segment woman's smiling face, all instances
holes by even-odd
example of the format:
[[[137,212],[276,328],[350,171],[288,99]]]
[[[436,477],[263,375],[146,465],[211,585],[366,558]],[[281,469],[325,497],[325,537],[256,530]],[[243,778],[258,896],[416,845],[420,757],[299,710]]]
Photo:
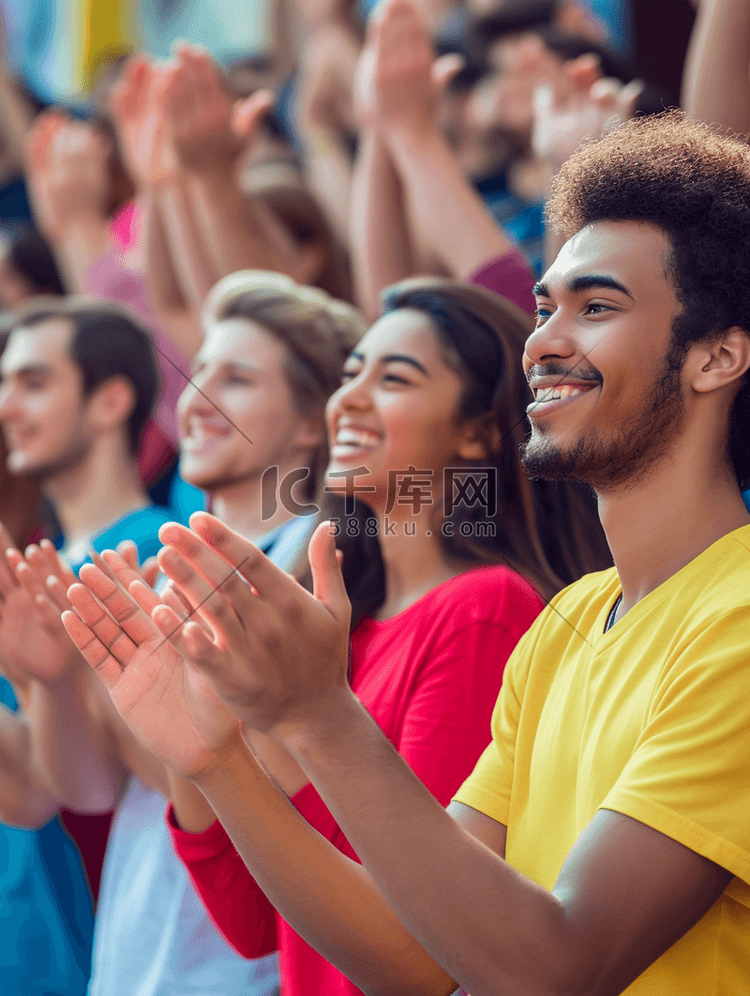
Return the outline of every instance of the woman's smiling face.
[[[459,405],[464,386],[460,376],[446,361],[446,354],[428,317],[416,309],[399,309],[380,318],[363,338],[345,364],[342,385],[327,402],[326,417],[330,446],[330,460],[326,476],[327,489],[358,494],[375,509],[386,503],[390,476],[413,468],[432,481],[431,497],[434,504],[441,493],[443,469],[467,453],[467,425],[459,418]]]

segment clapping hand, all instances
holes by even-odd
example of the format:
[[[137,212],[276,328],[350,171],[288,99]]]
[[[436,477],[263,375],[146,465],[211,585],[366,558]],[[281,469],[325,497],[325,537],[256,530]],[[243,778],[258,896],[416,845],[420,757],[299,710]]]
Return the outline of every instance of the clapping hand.
[[[173,592],[165,591],[160,599],[114,550],[102,553],[111,577],[92,564],[81,567],[80,583],[72,585],[68,593],[73,610],[63,613],[63,622],[73,642],[102,679],[118,712],[137,739],[165,764],[182,777],[197,778],[215,768],[234,747],[242,745],[237,717],[217,696],[208,682],[177,650],[151,620],[150,613],[167,612],[179,629],[187,618],[185,603]]]
[[[333,537],[325,523],[318,528],[310,541],[309,553],[314,582],[314,595],[308,592],[245,539],[206,512],[191,516],[191,529],[173,524],[161,528],[160,537],[165,544],[158,557],[160,566],[203,623],[185,622],[170,607],[155,607],[152,618],[177,653],[210,681],[216,692],[247,725],[281,741],[295,729],[333,711],[341,694],[349,694],[346,672],[350,611]]]
[[[0,669],[12,683],[17,684],[39,681],[51,687],[67,678],[78,657],[61,623],[60,613],[68,608],[66,589],[76,576],[60,561],[52,544],[45,540],[41,545],[27,548],[25,557],[12,547],[12,541],[5,527],[0,523]]]

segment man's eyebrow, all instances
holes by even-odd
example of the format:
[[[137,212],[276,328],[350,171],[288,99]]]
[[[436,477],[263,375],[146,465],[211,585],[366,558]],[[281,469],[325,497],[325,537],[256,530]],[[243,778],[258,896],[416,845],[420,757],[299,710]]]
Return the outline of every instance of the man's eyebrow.
[[[573,293],[578,293],[582,291],[600,287],[618,291],[633,299],[633,295],[626,286],[612,276],[595,274],[576,277],[567,283],[569,290]]]
[[[604,288],[618,291],[633,299],[633,295],[625,285],[609,275],[597,274],[579,276],[572,279],[567,283],[568,290],[573,294],[596,288]],[[540,282],[535,284],[532,290],[533,295],[539,297],[550,297],[549,287],[546,283]]]
[[[44,375],[48,375],[54,373],[54,368],[45,363],[38,363],[36,364],[27,364],[16,369],[4,370],[0,367],[0,376],[7,377],[13,376],[18,377],[24,377]]]

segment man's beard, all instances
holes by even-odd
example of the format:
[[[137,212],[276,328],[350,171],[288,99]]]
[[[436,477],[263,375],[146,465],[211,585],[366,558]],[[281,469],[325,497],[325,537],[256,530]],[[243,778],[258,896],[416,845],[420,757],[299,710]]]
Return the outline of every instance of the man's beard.
[[[538,430],[522,447],[521,461],[529,476],[549,480],[566,480],[587,483],[599,493],[636,487],[660,459],[666,454],[681,431],[685,407],[681,389],[680,374],[684,354],[674,343],[668,352],[661,371],[643,405],[621,424],[618,434],[606,439],[594,432],[584,436],[573,446],[564,450]]]

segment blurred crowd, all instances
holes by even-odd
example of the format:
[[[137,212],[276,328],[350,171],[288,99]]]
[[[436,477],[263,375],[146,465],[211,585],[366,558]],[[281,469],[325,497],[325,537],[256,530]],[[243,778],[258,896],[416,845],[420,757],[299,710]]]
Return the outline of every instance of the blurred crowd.
[[[161,721],[183,748],[172,764],[157,734],[140,742],[123,718],[127,688],[113,704],[59,621],[71,604],[108,650],[122,634],[96,615],[102,604],[119,624],[119,598],[132,591],[142,613],[164,599],[162,635],[196,608],[169,583],[161,550],[165,525],[206,509],[309,588],[306,546],[322,517],[335,519],[352,616],[351,686],[423,783],[446,806],[484,749],[506,658],[544,604],[563,587],[613,562],[586,486],[528,479],[517,455],[527,436],[523,344],[534,326],[534,289],[565,241],[544,215],[558,172],[582,144],[604,138],[625,122],[680,105],[690,116],[741,134],[750,131],[750,20],[743,0],[539,0],[243,0],[143,0],[139,4],[0,1],[0,351],[0,820],[0,992],[5,996],[162,996],[244,994],[306,996],[360,992],[314,933],[287,922],[240,866],[211,864],[230,841],[191,778],[200,768],[205,736],[189,749],[166,711]],[[268,737],[242,729],[253,753],[319,833],[353,860],[357,855],[296,762]],[[455,469],[487,472],[495,504],[445,510],[446,483]],[[444,514],[441,545],[408,532],[408,514],[429,525],[439,492]],[[320,888],[300,857],[299,889],[314,898]],[[424,378],[416,401],[403,400],[414,378]],[[201,693],[224,723],[226,704]],[[91,589],[67,592],[81,570]],[[478,630],[466,631],[466,605],[472,605]]]

